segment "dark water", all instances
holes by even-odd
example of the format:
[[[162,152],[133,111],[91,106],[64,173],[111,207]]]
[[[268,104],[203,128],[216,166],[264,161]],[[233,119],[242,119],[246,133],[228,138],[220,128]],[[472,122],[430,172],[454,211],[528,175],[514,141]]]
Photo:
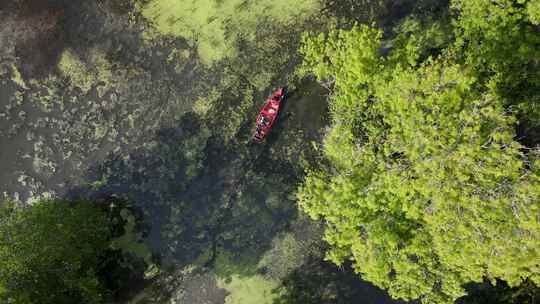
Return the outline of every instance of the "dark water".
[[[177,74],[163,67],[163,55],[156,55],[157,49],[140,49],[140,33],[125,26],[127,21],[123,15],[104,15],[96,2],[78,1],[21,1],[22,8],[12,11],[8,9],[0,11],[6,26],[4,30],[14,32],[7,37],[13,47],[3,49],[2,55],[5,73],[0,88],[0,96],[2,136],[2,171],[0,175],[1,189],[12,196],[17,192],[22,202],[43,192],[49,192],[63,195],[70,187],[88,182],[84,176],[89,168],[102,161],[113,151],[126,157],[129,152],[150,142],[161,127],[175,124],[175,117],[189,109],[188,100],[185,105],[180,100],[181,95],[190,93],[189,83],[176,81]],[[69,86],[69,81],[56,70],[59,59],[65,50],[70,50],[85,62],[92,50],[104,50],[108,57],[119,56],[125,59],[133,59],[134,64],[115,63],[110,69],[114,79],[103,94],[99,94],[100,83],[94,84],[88,95]],[[11,66],[16,66],[26,83],[26,88],[16,85],[8,79],[14,76]],[[30,179],[22,186],[12,181]],[[163,96],[172,90],[176,91],[175,96]],[[191,69],[186,64],[186,73]],[[39,30],[40,25],[47,30]],[[19,94],[20,98],[15,98],[15,93]],[[195,80],[198,75],[191,75]]]

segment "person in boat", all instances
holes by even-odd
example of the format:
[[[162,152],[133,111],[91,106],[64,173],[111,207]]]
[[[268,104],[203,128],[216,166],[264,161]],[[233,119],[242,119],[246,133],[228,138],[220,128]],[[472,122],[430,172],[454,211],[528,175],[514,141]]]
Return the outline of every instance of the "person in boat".
[[[270,121],[270,119],[268,117],[264,116],[263,115],[261,119],[261,123],[264,127],[265,126],[269,125]]]

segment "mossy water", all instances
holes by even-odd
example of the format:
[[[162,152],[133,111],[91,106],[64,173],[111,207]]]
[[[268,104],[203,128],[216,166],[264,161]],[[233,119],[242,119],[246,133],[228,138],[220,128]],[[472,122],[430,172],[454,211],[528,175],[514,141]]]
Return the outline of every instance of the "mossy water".
[[[169,35],[186,38],[197,49],[200,59],[206,64],[212,64],[221,59],[234,57],[238,55],[238,44],[243,40],[252,41],[256,38],[255,31],[262,26],[270,26],[274,23],[287,26],[291,26],[312,17],[318,10],[320,5],[318,1],[313,0],[275,1],[243,1],[239,0],[227,1],[206,0],[199,1],[153,0],[141,7],[142,14],[151,22],[157,32],[147,31],[148,40],[154,38],[156,34]]]

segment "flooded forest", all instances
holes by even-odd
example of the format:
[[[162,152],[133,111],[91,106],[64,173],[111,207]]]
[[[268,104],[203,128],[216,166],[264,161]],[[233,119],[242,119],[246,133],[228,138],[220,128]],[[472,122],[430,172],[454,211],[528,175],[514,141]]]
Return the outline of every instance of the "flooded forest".
[[[0,303],[113,303],[260,304],[537,303],[540,299],[540,55],[540,0],[0,0]],[[272,130],[261,144],[251,140],[257,117],[268,96],[281,86],[288,90]]]

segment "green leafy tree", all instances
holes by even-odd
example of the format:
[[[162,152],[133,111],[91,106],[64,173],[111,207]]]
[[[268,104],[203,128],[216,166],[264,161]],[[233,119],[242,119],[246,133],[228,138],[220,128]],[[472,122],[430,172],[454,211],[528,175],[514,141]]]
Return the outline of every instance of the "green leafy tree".
[[[382,31],[363,26],[347,31],[333,31],[326,35],[306,38],[302,51],[305,56],[304,69],[334,86],[330,107],[333,120],[323,144],[326,161],[320,170],[312,170],[298,193],[299,206],[314,219],[324,218],[327,224],[325,239],[332,247],[327,258],[340,265],[346,259],[352,260],[354,267],[364,278],[389,291],[395,298],[420,299],[426,303],[451,303],[465,293],[462,285],[468,282],[481,282],[484,277],[503,279],[512,286],[519,285],[525,277],[539,285],[540,233],[540,174],[538,157],[523,154],[523,147],[514,140],[514,117],[504,109],[505,102],[498,90],[486,88],[465,64],[457,62],[451,51],[446,51],[439,60],[428,59],[421,63],[414,39],[403,39],[388,56],[380,56]]]
[[[101,303],[107,294],[96,274],[101,256],[110,245],[110,230],[108,220],[104,212],[87,202],[41,201],[23,209],[7,202],[0,210],[0,300],[4,303],[38,303],[42,304],[77,303]]]
[[[540,88],[540,32],[539,22],[540,2],[536,0],[453,0],[452,5],[456,12],[455,29],[457,39],[455,45],[457,57],[464,62],[474,73],[481,84],[499,93],[507,106],[511,105],[517,110],[519,119],[528,119],[537,126],[540,122],[540,113],[538,92]]]
[[[527,11],[528,17],[531,22],[532,23],[536,25],[540,25],[540,1],[538,0],[532,0],[527,3]]]

